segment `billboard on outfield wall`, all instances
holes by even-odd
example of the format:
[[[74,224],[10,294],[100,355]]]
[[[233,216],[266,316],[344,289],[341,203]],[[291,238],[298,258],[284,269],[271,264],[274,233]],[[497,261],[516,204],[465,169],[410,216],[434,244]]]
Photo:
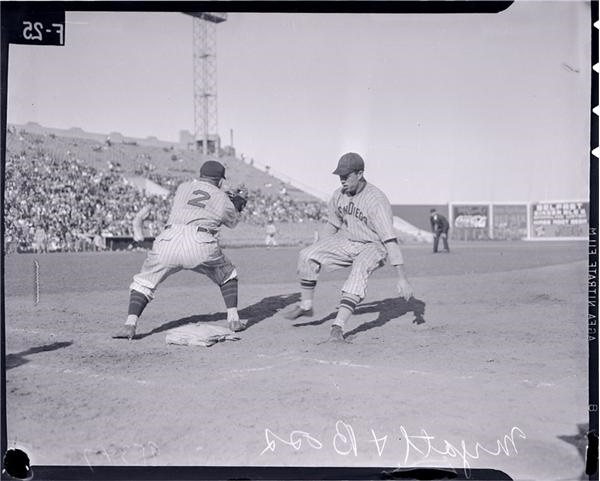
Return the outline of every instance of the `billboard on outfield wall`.
[[[568,238],[587,238],[589,230],[589,202],[584,202],[576,201],[574,202],[536,202],[530,204],[530,222],[529,239],[535,239]]]
[[[492,238],[500,240],[518,240],[527,238],[528,234],[528,225],[527,206],[524,202],[523,204],[498,204],[492,205]]]
[[[490,238],[490,225],[489,221],[490,211],[490,205],[484,204],[452,204],[450,211],[450,235],[453,239],[469,241],[470,240],[486,240]]]
[[[552,202],[542,202],[493,204],[484,202],[468,204],[451,204],[449,209],[451,230],[449,235],[456,240],[517,240],[521,239],[534,240],[553,240],[583,239],[588,237],[589,227],[589,202],[581,201],[554,201]]]

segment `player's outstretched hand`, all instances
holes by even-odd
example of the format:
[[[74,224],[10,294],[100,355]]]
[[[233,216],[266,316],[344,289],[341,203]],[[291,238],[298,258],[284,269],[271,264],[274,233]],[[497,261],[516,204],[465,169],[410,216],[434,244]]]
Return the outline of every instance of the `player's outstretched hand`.
[[[397,286],[400,297],[404,298],[408,301],[412,296],[413,298],[413,289],[411,285],[406,279],[403,278],[398,280]]]

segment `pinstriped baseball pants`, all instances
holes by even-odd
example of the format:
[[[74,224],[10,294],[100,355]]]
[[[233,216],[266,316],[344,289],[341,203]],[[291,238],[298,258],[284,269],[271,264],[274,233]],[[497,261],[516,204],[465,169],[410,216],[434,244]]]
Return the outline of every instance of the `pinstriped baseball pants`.
[[[382,243],[376,242],[359,242],[350,240],[339,233],[319,241],[301,250],[298,263],[298,273],[302,279],[311,280],[317,280],[321,267],[327,271],[331,271],[346,267],[352,266],[350,274],[343,286],[341,291],[358,296],[362,299],[366,296],[367,282],[369,277],[375,270],[383,265],[388,253]]]
[[[152,250],[149,252],[140,272],[134,276],[130,288],[142,293],[150,299],[154,299],[154,292],[157,286],[169,276],[184,269],[193,271],[207,276],[219,286],[231,278],[236,277],[235,268],[231,262],[222,252],[214,237],[208,233],[198,232],[194,226],[176,225],[164,231],[155,239]]]

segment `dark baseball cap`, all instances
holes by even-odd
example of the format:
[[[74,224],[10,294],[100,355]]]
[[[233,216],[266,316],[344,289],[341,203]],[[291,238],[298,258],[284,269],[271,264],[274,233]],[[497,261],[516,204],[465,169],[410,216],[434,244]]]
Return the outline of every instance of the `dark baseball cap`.
[[[338,166],[337,167],[333,174],[342,176],[347,175],[355,171],[364,171],[364,161],[360,155],[354,152],[350,152],[341,156],[338,162]]]
[[[200,171],[200,175],[203,177],[221,178],[225,179],[225,168],[220,162],[213,160],[208,160],[201,166]]]

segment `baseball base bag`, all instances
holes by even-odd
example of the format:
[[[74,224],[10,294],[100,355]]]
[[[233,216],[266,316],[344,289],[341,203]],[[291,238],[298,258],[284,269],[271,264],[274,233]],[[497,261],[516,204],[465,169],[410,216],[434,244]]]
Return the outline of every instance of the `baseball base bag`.
[[[228,328],[214,324],[210,324],[202,323],[203,324],[192,325],[180,327],[169,331],[166,337],[166,343],[169,344],[191,346],[198,346],[209,347],[219,342],[230,340],[238,340],[241,338]]]

